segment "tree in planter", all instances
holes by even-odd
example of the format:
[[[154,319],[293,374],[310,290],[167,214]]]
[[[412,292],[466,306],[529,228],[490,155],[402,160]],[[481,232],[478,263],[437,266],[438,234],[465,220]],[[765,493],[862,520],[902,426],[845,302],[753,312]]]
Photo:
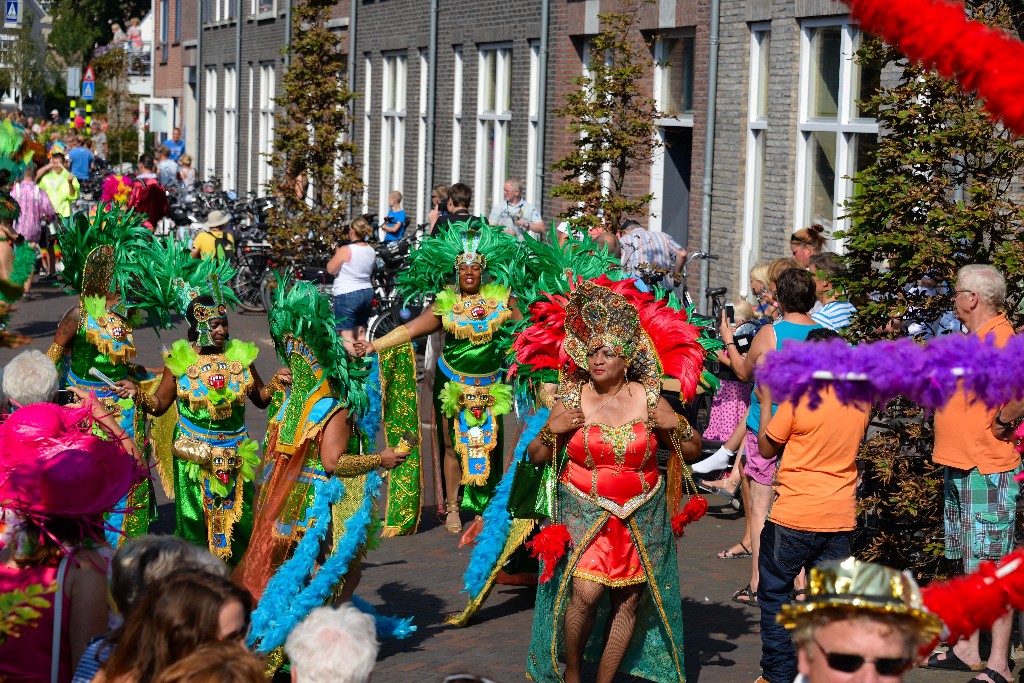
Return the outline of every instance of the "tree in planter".
[[[992,263],[1008,277],[1007,308],[1011,318],[1017,318],[1024,290],[1024,248],[1017,240],[1024,209],[1012,188],[1024,169],[1024,144],[991,120],[975,97],[961,92],[957,84],[908,64],[900,53],[878,41],[867,41],[858,56],[867,67],[902,69],[898,82],[862,103],[869,115],[876,117],[882,130],[873,164],[857,175],[855,196],[845,206],[853,227],[837,236],[846,240],[845,272],[832,279],[859,308],[848,336],[855,341],[868,341],[905,335],[907,322],[932,322],[952,307],[952,293],[957,269],[969,263]],[[930,421],[919,408],[904,402],[894,402],[876,417],[892,428],[866,441],[859,454],[866,475],[860,505],[866,521],[854,548],[861,558],[913,571],[924,577],[942,576],[950,571],[944,553],[942,468],[931,462],[932,442]],[[999,3],[988,3],[987,10],[975,16],[1003,25],[1006,15]]]
[[[270,186],[278,201],[269,218],[271,240],[278,253],[293,261],[309,256],[322,260],[323,252],[341,240],[349,203],[362,186],[357,169],[350,161],[356,155],[356,147],[342,135],[349,127],[349,106],[355,96],[345,84],[346,58],[326,25],[336,0],[300,0],[293,7],[291,64],[283,77],[283,96],[275,101],[284,107],[275,123],[274,151],[271,160],[275,172]],[[300,189],[309,186],[313,201],[308,203]]]
[[[107,138],[107,159],[112,163],[134,162],[138,155],[138,133],[133,123],[136,100],[128,90],[128,63],[129,55],[123,50],[110,50],[93,58],[92,65],[102,86],[98,89],[96,115],[105,114],[108,123]]]
[[[648,55],[646,45],[634,38],[639,11],[652,0],[623,0],[620,12],[599,15],[601,31],[590,40],[590,61],[586,74],[576,79],[579,89],[567,96],[565,106],[555,110],[556,115],[567,118],[569,130],[578,136],[573,143],[573,150],[551,167],[562,174],[563,182],[552,189],[552,196],[566,200],[570,205],[559,217],[578,229],[585,230],[602,225],[616,233],[627,216],[645,215],[653,194],[634,195],[627,191],[626,182],[630,175],[648,167],[658,146],[655,121],[658,117],[656,102],[644,90],[653,61]]]

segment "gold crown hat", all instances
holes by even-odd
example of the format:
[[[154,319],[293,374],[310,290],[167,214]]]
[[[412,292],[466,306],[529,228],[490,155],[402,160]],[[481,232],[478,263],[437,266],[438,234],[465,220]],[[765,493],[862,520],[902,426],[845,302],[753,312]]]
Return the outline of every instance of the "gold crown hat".
[[[943,629],[942,621],[924,607],[920,588],[910,574],[877,564],[860,561],[852,557],[843,560],[823,562],[809,572],[808,595],[806,602],[794,602],[783,605],[776,620],[787,629],[795,629],[804,618],[821,609],[836,609],[883,614],[905,615],[913,619],[918,625],[919,640],[925,642],[939,637]]]

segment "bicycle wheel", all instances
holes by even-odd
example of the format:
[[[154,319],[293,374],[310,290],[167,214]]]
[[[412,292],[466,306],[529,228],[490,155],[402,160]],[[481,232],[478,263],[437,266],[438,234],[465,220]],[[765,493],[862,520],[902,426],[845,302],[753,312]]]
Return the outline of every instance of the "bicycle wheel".
[[[395,329],[399,323],[395,316],[393,309],[389,309],[382,312],[371,322],[367,330],[367,339],[373,341],[385,335]]]
[[[239,300],[239,305],[243,310],[251,312],[263,312],[267,310],[262,293],[263,270],[256,271],[250,263],[242,262],[238,266],[233,285],[235,293]]]

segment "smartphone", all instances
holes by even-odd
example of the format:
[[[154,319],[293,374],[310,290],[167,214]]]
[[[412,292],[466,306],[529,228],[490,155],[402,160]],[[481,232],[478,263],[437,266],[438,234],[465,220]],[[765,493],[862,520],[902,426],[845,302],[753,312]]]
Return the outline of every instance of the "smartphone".
[[[75,396],[69,389],[61,389],[57,391],[55,402],[57,405],[64,406],[71,404],[75,401]]]
[[[725,306],[726,315],[727,319],[730,324],[735,324],[735,320],[734,307],[732,303],[726,303]]]

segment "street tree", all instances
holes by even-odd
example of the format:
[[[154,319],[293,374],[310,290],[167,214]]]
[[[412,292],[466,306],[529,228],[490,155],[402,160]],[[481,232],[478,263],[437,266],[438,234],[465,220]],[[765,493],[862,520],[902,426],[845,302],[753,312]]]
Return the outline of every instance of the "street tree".
[[[49,45],[64,61],[67,66],[77,66],[83,68],[95,48],[110,41],[112,37],[111,23],[120,23],[123,28],[130,17],[143,16],[151,8],[151,3],[140,0],[56,0],[51,4],[52,30],[48,37]]]
[[[96,56],[91,63],[100,86],[96,92],[95,111],[97,115],[105,115],[108,124],[107,135],[107,157],[112,163],[120,164],[126,161],[134,161],[138,154],[138,133],[133,123],[134,113],[136,109],[136,98],[130,93],[128,79],[129,55],[125,50],[115,49]]]
[[[277,202],[270,215],[271,239],[279,253],[292,260],[299,260],[309,251],[318,257],[322,250],[340,241],[350,203],[362,186],[358,171],[352,162],[357,148],[348,138],[350,104],[354,97],[345,80],[346,56],[327,26],[334,0],[299,0],[293,7],[292,41],[289,66],[283,76],[282,96],[275,101],[281,108],[275,122],[274,149],[270,159],[274,172],[270,185]]]
[[[551,165],[552,169],[562,175],[562,183],[552,188],[552,196],[566,200],[569,205],[559,216],[578,229],[585,230],[602,225],[615,233],[627,217],[646,215],[653,194],[632,192],[626,187],[629,176],[648,168],[658,147],[655,120],[659,117],[656,102],[645,90],[653,63],[649,50],[636,31],[639,12],[652,0],[622,0],[619,11],[599,15],[600,31],[589,40],[590,52],[586,73],[574,80],[578,88],[568,95],[565,104],[554,112],[568,121],[568,129],[576,135],[571,152]]]
[[[26,6],[22,16],[22,25],[16,30],[15,40],[7,42],[2,61],[0,59],[0,84],[8,93],[16,93],[17,108],[22,109],[25,96],[40,93],[46,84],[47,71],[44,66],[43,51],[41,45],[35,40],[32,31],[35,18],[33,12]]]
[[[937,321],[951,310],[957,269],[970,263],[990,263],[1007,275],[1007,312],[1017,325],[1024,291],[1024,246],[1018,238],[1024,216],[1019,180],[1024,172],[1024,143],[992,119],[974,95],[962,92],[960,85],[910,64],[901,53],[877,40],[869,40],[858,53],[863,67],[899,73],[899,79],[862,103],[867,115],[876,117],[881,131],[873,163],[855,177],[855,193],[844,209],[852,227],[836,235],[846,243],[845,272],[831,279],[859,309],[847,336],[854,341],[872,341],[937,327]],[[901,400],[887,406],[876,421],[890,425],[863,445],[860,456],[865,465],[863,494],[860,500],[864,523],[856,549],[862,558],[914,571],[926,577],[945,573],[942,489],[942,468],[931,463],[932,435],[930,420],[920,409]],[[1009,26],[1006,4],[977,2],[975,18],[1003,27]]]

